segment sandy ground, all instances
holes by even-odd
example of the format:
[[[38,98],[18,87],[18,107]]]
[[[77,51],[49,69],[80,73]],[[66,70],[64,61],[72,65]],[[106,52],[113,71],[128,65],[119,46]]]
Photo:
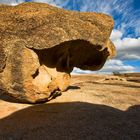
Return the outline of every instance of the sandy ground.
[[[24,104],[18,103],[10,98],[0,93],[0,140],[140,140],[140,83],[137,79],[135,82],[131,76],[131,82],[124,79],[126,78],[118,78],[106,75],[86,75],[82,76],[73,76],[71,85],[68,91],[65,92],[60,96],[54,99],[47,103],[34,105]]]

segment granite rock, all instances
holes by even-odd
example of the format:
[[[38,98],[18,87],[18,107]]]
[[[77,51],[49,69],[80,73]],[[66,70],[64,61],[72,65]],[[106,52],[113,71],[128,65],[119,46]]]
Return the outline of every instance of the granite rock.
[[[32,103],[43,102],[49,100],[54,93],[58,91],[66,91],[70,83],[70,74],[75,66],[84,70],[98,70],[102,68],[107,59],[112,57],[116,54],[115,48],[113,44],[109,38],[114,25],[113,19],[109,16],[101,13],[87,12],[81,12],[69,11],[51,6],[47,4],[27,2],[16,6],[0,5],[0,88],[5,91],[5,93],[23,102],[28,102]]]

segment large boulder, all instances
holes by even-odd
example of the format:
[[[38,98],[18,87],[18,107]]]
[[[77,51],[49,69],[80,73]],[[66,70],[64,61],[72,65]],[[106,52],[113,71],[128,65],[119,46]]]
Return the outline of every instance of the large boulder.
[[[10,95],[24,102],[29,102],[34,103],[38,102],[47,101],[55,92],[60,91],[65,91],[70,83],[70,74],[74,67],[80,68],[84,70],[98,70],[102,68],[107,59],[113,57],[115,54],[115,49],[113,44],[109,38],[114,25],[113,19],[109,16],[104,14],[91,12],[79,12],[69,11],[61,9],[51,6],[47,4],[35,3],[24,3],[19,5],[15,6],[0,5],[0,88]]]

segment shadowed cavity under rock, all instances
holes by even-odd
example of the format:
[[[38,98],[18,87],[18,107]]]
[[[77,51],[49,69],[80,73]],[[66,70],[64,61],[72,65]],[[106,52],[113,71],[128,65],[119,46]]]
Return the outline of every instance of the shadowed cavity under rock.
[[[11,72],[12,80],[12,89],[9,89],[9,91],[10,95],[14,95],[14,97],[18,98],[22,101],[26,102],[27,101],[34,103],[35,102],[43,102],[48,100],[50,95],[52,95],[51,93],[58,91],[65,91],[68,87],[70,83],[70,74],[74,67],[77,67],[83,69],[93,70],[97,70],[101,68],[104,64],[106,60],[109,55],[109,53],[106,48],[104,50],[100,51],[101,47],[99,46],[95,46],[88,42],[89,41],[79,40],[75,40],[71,41],[68,41],[48,49],[36,50],[38,49],[29,49],[24,47],[20,50],[19,48],[10,50],[12,51],[10,59],[11,62],[12,60],[12,68]],[[19,55],[19,59],[16,58],[14,54],[15,54]],[[28,71],[27,67],[28,67],[32,68]],[[7,68],[4,72],[6,71],[11,70]],[[34,64],[32,63],[34,62],[29,59],[34,60],[35,64]],[[25,60],[25,59],[29,61],[28,62],[26,61]],[[37,66],[34,65],[36,64]],[[28,95],[25,94],[27,93]]]

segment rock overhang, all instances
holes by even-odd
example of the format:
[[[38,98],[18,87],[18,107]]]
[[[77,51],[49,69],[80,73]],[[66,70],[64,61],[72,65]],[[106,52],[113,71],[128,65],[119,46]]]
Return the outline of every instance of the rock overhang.
[[[75,66],[84,70],[98,70],[102,68],[107,59],[113,57],[115,54],[115,48],[113,44],[109,38],[114,25],[114,21],[110,16],[103,14],[99,13],[87,12],[77,12],[69,11],[61,9],[51,6],[47,4],[35,3],[24,3],[17,6],[0,6],[0,11],[1,46],[2,51],[0,53],[0,61],[3,62],[0,66],[1,74],[1,85],[8,84],[7,91],[11,95],[21,100],[31,102],[38,102],[42,101],[47,100],[51,93],[57,90],[65,91],[68,86],[70,78],[70,73]],[[22,96],[18,96],[20,92],[24,92]],[[18,56],[15,58],[12,56],[16,54]],[[13,78],[6,78],[7,75]],[[7,64],[5,64],[6,59],[7,57]]]

